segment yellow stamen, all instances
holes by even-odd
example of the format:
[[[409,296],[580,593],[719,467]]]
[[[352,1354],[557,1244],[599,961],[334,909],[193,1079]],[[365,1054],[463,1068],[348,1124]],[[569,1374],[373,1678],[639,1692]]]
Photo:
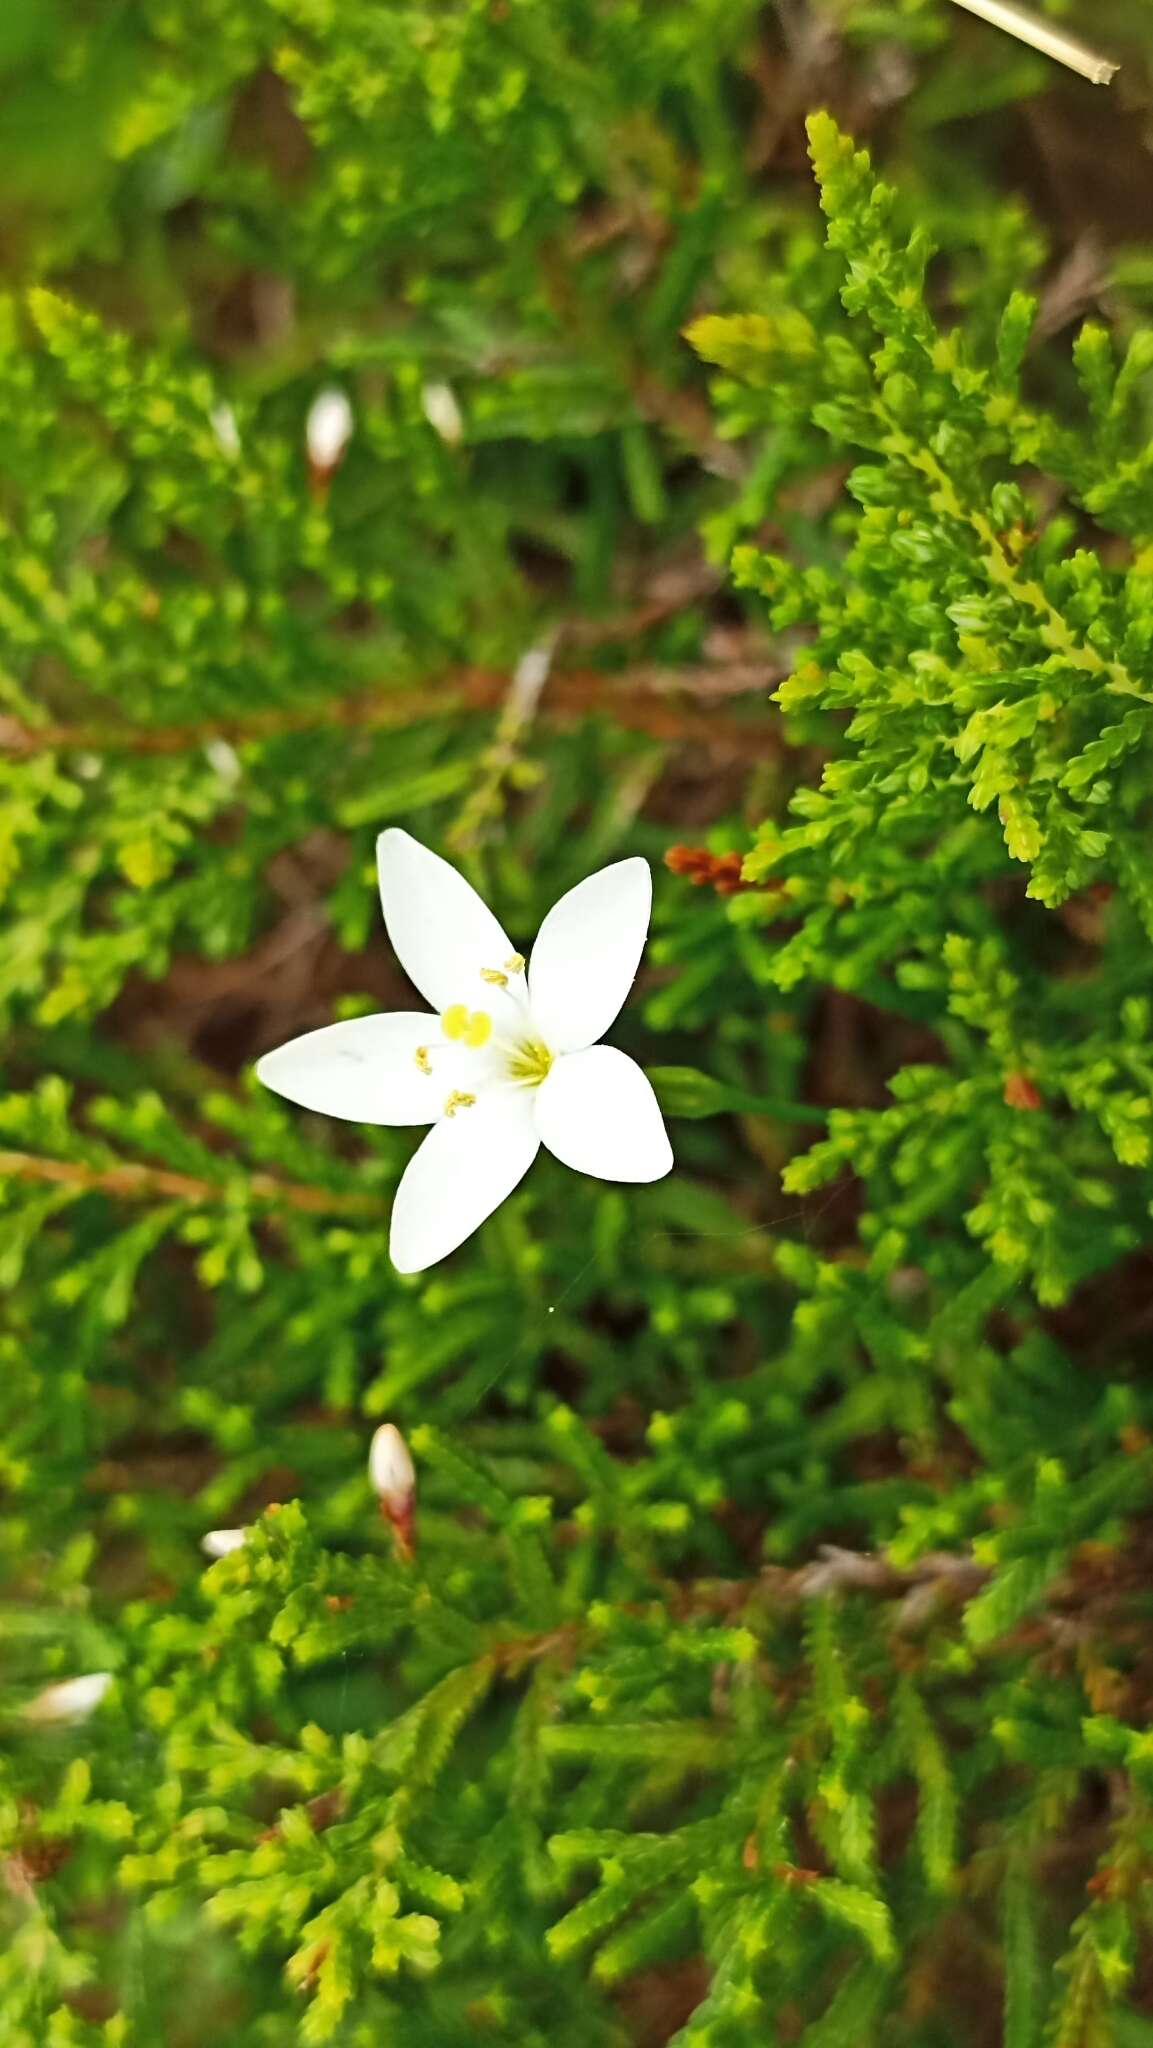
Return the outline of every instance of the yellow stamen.
[[[505,970],[510,975],[518,975],[523,973],[525,968],[525,957],[515,952],[505,963]]]
[[[464,1091],[454,1091],[447,1098],[444,1105],[444,1114],[451,1119],[458,1109],[475,1106],[476,1098],[474,1094]]]
[[[432,1066],[428,1046],[417,1046],[414,1057],[416,1064],[421,1072],[426,1075],[432,1075]]]
[[[508,975],[499,969],[483,968],[479,971],[483,980],[490,985],[502,987],[508,987]]]

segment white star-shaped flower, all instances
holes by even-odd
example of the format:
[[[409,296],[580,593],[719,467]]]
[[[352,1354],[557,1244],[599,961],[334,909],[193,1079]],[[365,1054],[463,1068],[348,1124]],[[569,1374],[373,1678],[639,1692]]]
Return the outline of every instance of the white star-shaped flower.
[[[459,1247],[519,1184],[542,1145],[575,1170],[613,1181],[648,1182],[662,1177],[673,1165],[671,1148],[651,1084],[631,1057],[599,1043],[627,997],[645,943],[651,904],[651,877],[643,858],[628,858],[591,875],[561,898],[544,919],[527,965],[488,908],[457,870],[399,828],[389,828],[378,839],[378,867],[385,924],[400,963],[435,1012],[373,1015],[324,1027],[263,1056],[256,1070],[263,1083],[303,1108],[364,1123],[434,1126],[400,1179],[392,1217],[389,1254],[400,1272],[423,1271]]]

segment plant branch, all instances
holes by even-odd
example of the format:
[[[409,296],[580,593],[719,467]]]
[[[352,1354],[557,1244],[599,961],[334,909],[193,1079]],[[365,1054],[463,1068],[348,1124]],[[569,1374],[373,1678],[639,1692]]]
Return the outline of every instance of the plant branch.
[[[6,1150],[0,1154],[0,1180],[11,1178],[69,1187],[79,1193],[100,1192],[124,1199],[162,1199],[197,1205],[225,1200],[231,1185],[141,1163],[119,1163],[102,1169],[82,1162]],[[262,1171],[245,1176],[245,1185],[254,1200],[306,1213],[329,1214],[384,1215],[386,1205],[379,1197],[348,1191],[340,1192],[283,1180]]]
[[[238,745],[331,727],[367,731],[401,727],[461,711],[490,711],[505,701],[510,683],[506,672],[466,668],[423,688],[367,690],[301,705],[272,707],[238,716],[209,717],[162,726],[120,724],[114,720],[48,722],[37,726],[0,714],[0,752],[21,756],[55,750],[162,755],[185,753],[219,739]],[[598,711],[610,714],[616,724],[660,740],[763,756],[776,754],[781,746],[776,721],[760,720],[727,727],[713,716],[676,704],[673,693],[714,697],[731,690],[733,678],[726,663],[682,669],[640,667],[624,673],[625,684],[592,668],[572,668],[553,677],[540,715],[561,724]],[[763,686],[767,689],[776,678],[766,670]]]

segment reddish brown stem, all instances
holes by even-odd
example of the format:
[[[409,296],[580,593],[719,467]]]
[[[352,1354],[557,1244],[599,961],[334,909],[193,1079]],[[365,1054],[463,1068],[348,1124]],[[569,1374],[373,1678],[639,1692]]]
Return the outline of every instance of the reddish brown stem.
[[[194,1204],[218,1202],[228,1193],[223,1184],[151,1165],[123,1163],[102,1169],[80,1162],[5,1150],[0,1153],[0,1179],[13,1178],[72,1187],[82,1192],[102,1192],[123,1199],[156,1198]],[[264,1172],[247,1175],[246,1187],[254,1199],[305,1213],[383,1215],[385,1204],[373,1195],[336,1191],[284,1181]]]
[[[664,862],[671,872],[687,879],[695,886],[707,886],[724,896],[747,890],[773,890],[781,886],[774,878],[763,882],[747,882],[742,877],[743,856],[738,850],[715,855],[705,847],[676,844],[667,849]]]
[[[238,744],[327,728],[370,730],[404,726],[455,712],[493,710],[507,695],[510,680],[505,672],[467,668],[425,688],[367,692],[290,707],[275,707],[235,717],[206,718],[158,727],[122,725],[112,721],[52,722],[34,726],[0,715],[0,751],[21,755],[58,749],[162,755],[184,753],[219,739]],[[596,669],[574,668],[553,677],[540,715],[562,723],[600,711],[620,726],[673,742],[763,756],[780,750],[777,723],[761,720],[732,725],[712,712],[703,713],[678,705],[672,693],[722,689],[727,670],[723,666],[679,671],[634,670],[634,686],[626,690]],[[658,680],[671,694],[658,694]]]

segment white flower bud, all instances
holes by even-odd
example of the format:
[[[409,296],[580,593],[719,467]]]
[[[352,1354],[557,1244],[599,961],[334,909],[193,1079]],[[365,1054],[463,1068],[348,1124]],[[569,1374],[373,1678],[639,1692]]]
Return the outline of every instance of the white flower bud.
[[[222,452],[230,458],[238,458],[241,448],[239,429],[233,408],[226,401],[220,401],[211,409],[210,422],[214,435]]]
[[[85,1720],[100,1704],[112,1683],[112,1673],[96,1672],[60,1682],[47,1688],[26,1704],[23,1711],[26,1719],[39,1724],[77,1722]]]
[[[201,1538],[201,1548],[212,1560],[217,1560],[243,1547],[247,1539],[248,1530],[242,1527],[211,1530]]]
[[[230,787],[235,786],[242,776],[242,765],[234,747],[226,740],[219,736],[206,743],[204,750],[206,759],[221,781]]]
[[[416,1475],[411,1457],[401,1432],[393,1424],[383,1424],[374,1432],[369,1455],[369,1473],[371,1483],[385,1510],[394,1512],[408,1506],[415,1491]]]
[[[444,442],[452,446],[458,445],[463,437],[464,423],[456,397],[450,385],[444,382],[431,382],[424,386],[422,392],[422,406],[427,421]]]
[[[337,468],[344,454],[353,430],[353,414],[350,402],[345,392],[337,387],[330,387],[319,393],[311,405],[306,421],[306,441],[312,470],[322,476],[328,476]]]

